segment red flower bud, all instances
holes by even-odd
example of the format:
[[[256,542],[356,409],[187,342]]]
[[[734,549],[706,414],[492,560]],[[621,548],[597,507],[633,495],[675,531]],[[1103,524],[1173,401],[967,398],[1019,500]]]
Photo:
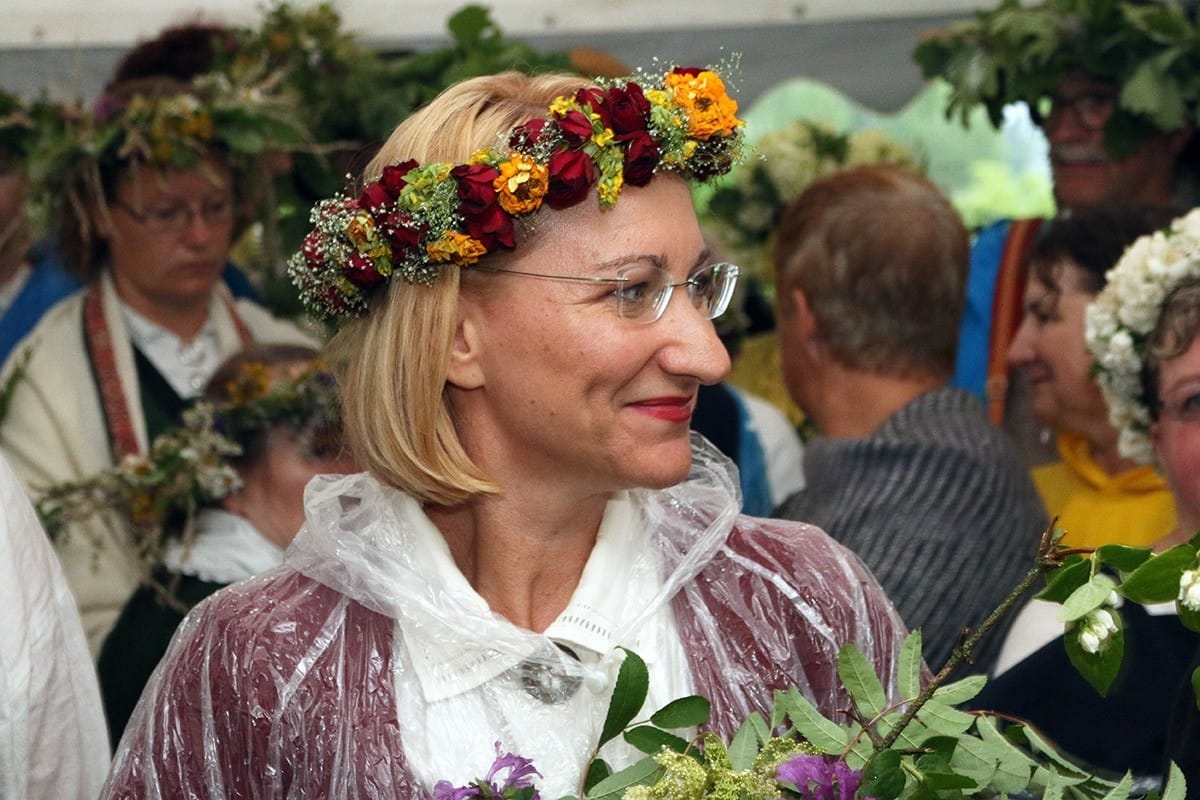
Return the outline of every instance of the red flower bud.
[[[460,202],[459,210],[463,214],[465,234],[480,241],[489,252],[502,247],[515,248],[515,240],[512,220],[499,205],[494,182],[501,172],[494,167],[482,164],[474,164],[454,167],[450,172],[457,182],[457,191]]]
[[[559,127],[569,147],[578,148],[588,141],[593,134],[593,128],[591,120],[583,112],[573,110],[558,118]]]
[[[343,267],[343,275],[354,284],[364,288],[370,287],[380,282],[384,278],[377,270],[373,260],[358,252],[352,252],[348,257],[346,263]]]
[[[418,166],[418,162],[412,159],[403,162],[385,167],[379,181],[392,199],[397,198],[406,184],[404,176]]]
[[[550,175],[549,188],[544,200],[552,208],[563,209],[581,202],[598,177],[594,162],[587,154],[577,150],[561,150],[553,155],[548,164],[548,170]]]
[[[621,139],[625,142],[625,160],[623,172],[625,183],[635,186],[644,186],[650,181],[659,162],[660,154],[658,146],[645,131],[629,134]]]
[[[578,91],[575,97],[576,102],[586,108],[590,108],[599,115],[605,128],[612,128],[607,107],[607,93],[597,88],[585,88]]]
[[[607,105],[613,131],[618,137],[638,131],[646,131],[649,125],[650,105],[641,88],[638,84],[630,82],[623,88],[614,88],[609,91]]]
[[[684,75],[694,77],[699,75],[703,70],[697,67],[676,67],[670,72],[673,74]]]
[[[392,199],[382,184],[378,182],[372,182],[364,186],[357,200],[358,206],[374,214],[380,213]]]
[[[524,152],[530,149],[539,139],[548,123],[544,117],[527,121],[513,130],[508,143],[511,148]]]
[[[464,215],[464,228],[467,235],[479,241],[489,253],[502,248],[511,249],[516,248],[513,219],[496,203],[474,214]]]

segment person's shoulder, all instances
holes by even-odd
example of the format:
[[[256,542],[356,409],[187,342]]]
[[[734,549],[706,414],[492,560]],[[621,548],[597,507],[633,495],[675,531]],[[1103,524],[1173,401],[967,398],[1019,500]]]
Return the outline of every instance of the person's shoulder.
[[[81,350],[83,346],[82,332],[83,328],[82,306],[85,292],[76,290],[50,306],[31,329],[12,347],[0,372],[7,374],[19,364],[35,361],[42,361],[52,364],[62,364],[63,348],[74,347]],[[75,369],[77,365],[72,364],[70,368]]]
[[[736,520],[726,543],[728,554],[742,563],[756,565],[783,575],[800,576],[820,574],[822,570],[844,568],[847,564],[857,569],[858,559],[846,548],[835,540],[820,527],[804,522],[786,519],[753,517],[740,515]]]
[[[250,579],[230,585],[209,596],[194,608],[185,624],[198,628],[219,631],[225,646],[236,646],[253,641],[256,645],[280,648],[279,652],[292,651],[319,636],[322,629],[334,615],[344,613],[347,600],[344,595],[312,578],[283,565]]]

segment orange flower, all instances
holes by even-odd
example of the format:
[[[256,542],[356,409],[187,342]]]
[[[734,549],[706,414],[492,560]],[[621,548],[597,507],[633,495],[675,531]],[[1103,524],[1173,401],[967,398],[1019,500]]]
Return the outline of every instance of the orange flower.
[[[689,119],[689,134],[705,141],[715,134],[729,135],[744,123],[736,117],[737,104],[727,93],[721,78],[712,71],[702,71],[695,76],[677,73],[669,73],[663,82],[673,92],[675,101],[686,111]]]
[[[549,187],[549,173],[546,166],[538,163],[528,156],[515,152],[510,154],[509,160],[496,166],[501,173],[492,183],[497,192],[497,199],[502,208],[511,215],[527,214],[538,209]]]
[[[446,231],[441,239],[430,242],[426,248],[432,261],[440,263],[452,261],[461,266],[467,266],[475,263],[483,256],[487,254],[487,250],[480,241],[456,231]]]

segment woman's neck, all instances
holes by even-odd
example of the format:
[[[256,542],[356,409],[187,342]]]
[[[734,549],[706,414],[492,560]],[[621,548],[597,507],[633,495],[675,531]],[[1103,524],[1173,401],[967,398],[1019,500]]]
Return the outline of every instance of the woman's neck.
[[[1105,419],[1103,424],[1097,424],[1089,431],[1083,434],[1089,445],[1089,451],[1092,459],[1099,468],[1110,476],[1116,476],[1140,466],[1135,462],[1121,455],[1118,448],[1119,434]]]
[[[539,632],[544,630],[566,609],[593,549],[607,500],[602,497],[551,502],[544,493],[530,492],[519,498],[508,492],[455,507],[426,507],[426,513],[443,534],[455,562],[473,588],[487,601],[492,610],[520,627]]]

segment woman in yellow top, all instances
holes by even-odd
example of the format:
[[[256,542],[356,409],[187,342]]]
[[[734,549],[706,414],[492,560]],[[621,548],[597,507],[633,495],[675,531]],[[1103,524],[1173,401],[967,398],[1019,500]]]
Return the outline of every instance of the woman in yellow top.
[[[1092,377],[1093,360],[1085,345],[1085,308],[1105,286],[1107,272],[1136,238],[1168,225],[1172,210],[1143,207],[1075,209],[1045,223],[1031,254],[1029,280],[1024,297],[1024,317],[1009,351],[1010,364],[1025,371],[1030,384],[1033,415],[1056,433],[1060,461],[1034,468],[1033,477],[1049,514],[1065,530],[1064,545],[1091,548],[1110,543],[1150,545],[1175,526],[1174,502],[1165,481],[1151,466],[1141,465],[1117,452],[1119,432],[1109,421],[1107,405]]]

